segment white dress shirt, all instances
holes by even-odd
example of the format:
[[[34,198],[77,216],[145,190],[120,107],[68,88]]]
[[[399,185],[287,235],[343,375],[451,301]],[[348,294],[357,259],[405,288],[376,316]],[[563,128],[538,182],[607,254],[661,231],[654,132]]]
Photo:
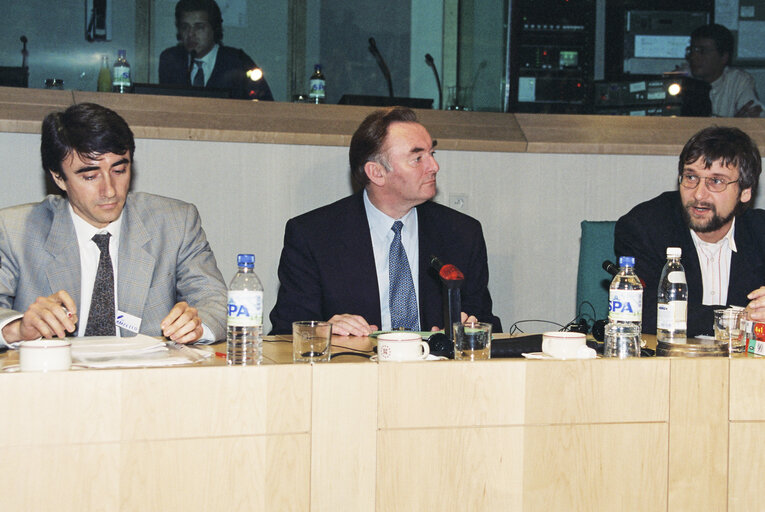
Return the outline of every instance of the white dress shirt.
[[[70,203],[68,207],[73,221],[79,249],[81,274],[80,301],[77,312],[78,320],[78,329],[74,336],[83,336],[86,328],[96,275],[101,252],[98,247],[92,239],[93,235],[110,233],[109,248],[113,271],[115,300],[115,313],[119,307],[117,302],[118,292],[117,286],[119,243],[122,219],[122,215],[116,220],[104,228],[97,228],[87,222],[74,212]],[[121,329],[117,328],[117,334],[121,334]]]
[[[366,190],[363,191],[363,198],[372,242],[379,292],[379,297],[381,309],[381,330],[391,330],[391,320],[389,298],[389,253],[394,234],[391,228],[396,220],[402,221],[401,240],[406,253],[411,272],[416,296],[419,296],[418,278],[419,274],[419,248],[417,211],[414,207],[400,219],[393,219],[376,208],[370,201]],[[420,322],[418,307],[418,322]]]
[[[691,229],[691,235],[698,254],[702,277],[703,290],[702,305],[725,305],[727,301],[732,253],[737,251],[734,235],[735,231],[735,218],[727,234],[722,239],[715,243],[711,243],[701,240],[695,232]]]
[[[196,57],[194,61],[200,61],[204,72],[204,85],[206,86],[213,71],[215,66],[219,45],[215,44],[211,50],[203,57]],[[192,65],[190,79],[192,83],[198,70],[198,65],[194,62],[189,64]]]
[[[739,109],[748,102],[753,100],[755,105],[762,105],[757,96],[754,78],[748,73],[742,70],[725,66],[723,73],[718,79],[711,83],[711,89],[709,94],[712,106],[712,115],[720,117],[733,117]],[[761,117],[765,116],[765,108],[760,115]]]

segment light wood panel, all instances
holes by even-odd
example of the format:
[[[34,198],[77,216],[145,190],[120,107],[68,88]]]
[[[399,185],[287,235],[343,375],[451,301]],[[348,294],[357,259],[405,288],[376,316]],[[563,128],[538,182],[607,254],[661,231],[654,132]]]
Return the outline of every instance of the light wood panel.
[[[232,369],[227,367],[158,369],[150,372],[124,372],[122,377],[123,439],[130,440],[181,438],[297,432],[310,432],[310,408],[311,370],[309,366],[291,365],[284,367],[267,366]]]
[[[670,455],[669,462],[669,511],[716,511],[725,510],[727,498],[728,417],[729,386],[728,382],[729,360],[725,358],[715,358],[683,359],[671,359],[670,417],[669,430]]]
[[[498,365],[496,361],[484,361],[467,364],[455,361],[435,363],[431,362],[416,362],[401,364],[380,363],[379,368],[379,428],[406,428],[439,426],[504,425],[522,424],[524,419],[525,388],[524,383],[527,365],[520,361],[505,361]]]
[[[668,446],[666,425],[659,423],[631,423],[625,424],[583,425],[526,427],[524,441],[523,510],[531,512],[544,510],[575,511],[651,511],[666,510],[667,455]]]
[[[765,373],[762,368],[765,361],[761,358],[749,356],[744,358],[734,358],[730,360],[730,417],[732,421],[749,420],[765,421],[765,396],[762,392],[765,388]]]
[[[378,436],[378,476],[377,511],[481,511],[520,510],[523,489],[524,427],[488,428],[469,428],[382,430]]]
[[[126,443],[122,448],[120,493],[121,497],[120,510],[129,511],[161,510],[166,511],[195,511],[308,510],[310,483],[309,434],[260,436],[139,442]]]
[[[375,460],[377,453],[376,439],[377,417],[377,365],[367,364],[318,364],[313,366],[311,460],[311,512],[326,511],[351,510],[360,512],[375,510],[376,474]]]
[[[625,360],[603,359],[594,364],[590,360],[570,361],[532,361],[527,365],[525,417],[525,424],[554,423],[652,422],[664,422],[668,420],[669,361],[665,359],[629,359]]]
[[[67,444],[100,443],[119,440],[122,422],[120,406],[121,384],[120,374],[115,372],[91,372],[71,371],[46,373],[0,374],[0,387],[3,391],[3,396],[0,400],[0,447],[57,445]]]
[[[5,447],[0,450],[0,472],[7,477],[0,495],[0,510],[7,512],[49,511],[74,512],[120,509],[119,477],[120,473],[120,445],[115,443],[71,444],[63,445],[49,445]],[[47,425],[49,431],[55,431],[55,425]]]
[[[733,422],[730,427],[729,472],[728,479],[729,483],[728,503],[728,512],[759,512],[763,510],[762,477],[765,466],[765,422]]]

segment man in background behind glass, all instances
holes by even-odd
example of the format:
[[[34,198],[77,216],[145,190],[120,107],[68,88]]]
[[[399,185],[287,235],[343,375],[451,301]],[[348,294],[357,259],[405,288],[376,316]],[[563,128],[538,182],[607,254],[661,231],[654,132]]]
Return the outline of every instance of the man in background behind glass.
[[[224,46],[222,42],[223,32],[221,11],[215,0],[181,0],[176,4],[175,13],[178,45],[165,50],[160,54],[159,75],[160,85],[181,85],[231,90],[232,98],[273,101],[273,97],[265,77],[252,59],[241,49]]]
[[[710,24],[695,29],[691,35],[691,45],[687,50],[686,57],[693,77],[710,84],[711,89],[709,94],[712,106],[712,115],[720,117],[758,117],[762,115],[763,109],[756,92],[754,77],[742,70],[729,67],[734,51],[734,37],[727,28],[718,24]]]

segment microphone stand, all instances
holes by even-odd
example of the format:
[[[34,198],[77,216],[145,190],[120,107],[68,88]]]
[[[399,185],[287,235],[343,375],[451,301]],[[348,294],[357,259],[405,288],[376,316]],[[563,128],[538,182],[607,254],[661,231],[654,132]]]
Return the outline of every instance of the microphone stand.
[[[440,78],[435,64],[434,59],[430,53],[426,53],[425,58],[427,65],[432,68],[435,78],[437,86],[438,92],[438,109],[441,110],[442,108],[442,90]]]
[[[390,71],[382,55],[378,49],[374,38],[370,36],[369,41],[369,45],[368,50],[374,55],[377,62],[387,82],[390,97],[393,98],[394,96],[392,81]]]
[[[436,256],[431,256],[430,266],[437,270],[443,287],[443,303],[444,333],[450,342],[454,341],[453,323],[461,321],[461,287],[464,282],[464,275],[453,265],[445,265]]]

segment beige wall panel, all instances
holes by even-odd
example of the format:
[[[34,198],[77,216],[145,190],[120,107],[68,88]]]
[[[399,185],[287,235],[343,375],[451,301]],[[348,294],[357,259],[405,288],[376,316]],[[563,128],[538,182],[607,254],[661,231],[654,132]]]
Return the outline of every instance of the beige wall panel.
[[[729,487],[728,492],[728,512],[761,512],[763,508],[762,481],[765,464],[765,423],[743,423],[731,422],[730,427]]]
[[[121,420],[119,404],[120,394],[120,372],[85,372],[71,371],[63,372],[16,374],[0,374],[0,387],[3,391],[3,397],[0,401],[0,446],[41,445],[68,443],[93,443],[119,440]]]
[[[0,473],[7,476],[0,495],[0,510],[7,512],[55,511],[59,512],[114,511],[119,510],[119,470],[120,448],[117,443],[98,443],[87,445],[58,445],[11,447],[2,449],[0,459]]]
[[[526,394],[526,423],[579,423],[668,421],[669,360],[649,359],[618,360],[602,359],[595,361],[535,361],[527,365]]]
[[[489,428],[475,428],[402,430],[382,430],[378,436],[378,474],[377,511],[456,511],[508,511],[521,509],[523,483],[522,479],[524,455],[524,429],[520,427]]]
[[[311,448],[311,512],[344,510],[363,511],[374,511],[375,502],[377,405],[377,365],[367,364],[343,364],[323,365],[313,365],[312,429]]]
[[[730,417],[731,421],[744,420],[765,420],[765,397],[762,392],[765,388],[765,373],[762,369],[765,362],[762,358],[749,356],[744,358],[730,358]]]
[[[671,359],[671,379],[669,439],[669,511],[716,511],[725,510],[727,498],[727,455],[728,447],[725,441],[728,437],[728,401],[729,391],[728,382],[729,360],[725,358],[707,358],[703,359]]]
[[[242,368],[227,367],[154,369],[145,371],[125,371],[123,379],[123,416],[131,420],[124,422],[123,439],[160,439],[272,433],[308,432],[310,428],[310,367],[294,365],[281,367],[265,366]]]
[[[454,361],[450,362],[386,363],[379,365],[379,428],[404,428],[438,426],[486,426],[520,424],[524,418],[524,385],[526,364],[522,361],[499,360],[470,363]]]
[[[524,440],[523,510],[531,512],[542,511],[642,511],[651,512],[666,510],[667,496],[667,429],[664,423],[643,424],[627,424],[554,426],[526,427]]]
[[[139,441],[125,444],[122,454],[121,509],[125,511],[201,511],[308,510],[310,483],[309,434],[257,436],[171,441]]]

